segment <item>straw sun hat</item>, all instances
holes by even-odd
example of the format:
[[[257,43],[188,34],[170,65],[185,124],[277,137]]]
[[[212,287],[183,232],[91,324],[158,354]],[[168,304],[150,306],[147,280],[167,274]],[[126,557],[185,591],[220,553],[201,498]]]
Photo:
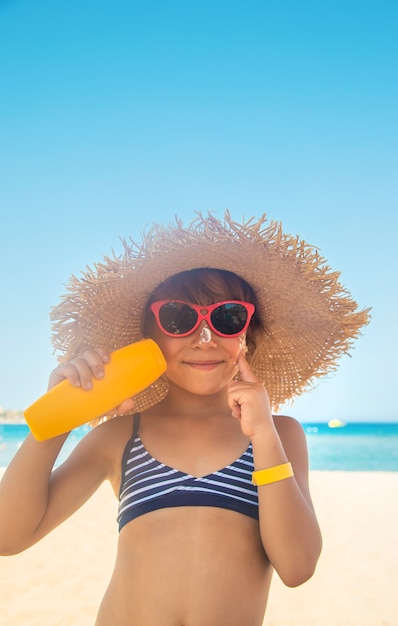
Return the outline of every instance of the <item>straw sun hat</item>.
[[[228,211],[221,220],[210,214],[198,214],[195,220],[185,228],[177,217],[175,223],[167,226],[155,224],[143,234],[141,243],[123,240],[124,252],[121,256],[104,257],[103,261],[86,270],[79,279],[72,275],[62,302],[51,311],[54,347],[62,353],[62,362],[90,347],[103,347],[114,350],[142,338],[142,317],[145,304],[152,291],[167,278],[181,271],[204,267],[228,270],[240,276],[252,286],[258,299],[258,312],[264,326],[252,365],[255,374],[267,389],[274,409],[303,392],[320,377],[335,369],[338,357],[348,352],[361,329],[369,320],[369,308],[358,312],[356,303],[339,282],[339,273],[331,270],[316,249],[297,237],[284,234],[280,223],[267,221],[265,216],[242,223],[233,222]],[[143,410],[160,400],[167,391],[167,382],[162,378],[136,397],[136,409]]]

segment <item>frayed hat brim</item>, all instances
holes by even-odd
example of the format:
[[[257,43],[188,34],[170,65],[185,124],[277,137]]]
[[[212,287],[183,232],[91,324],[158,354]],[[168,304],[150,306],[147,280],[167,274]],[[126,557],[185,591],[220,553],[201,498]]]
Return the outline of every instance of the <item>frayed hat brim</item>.
[[[61,302],[50,312],[53,323],[53,346],[62,353],[61,359],[69,359],[88,348],[105,347],[111,351],[142,338],[142,318],[145,305],[154,288],[171,276],[182,271],[205,267],[231,271],[246,280],[254,289],[258,302],[258,312],[264,326],[251,367],[258,378],[265,385],[274,408],[299,395],[321,377],[334,370],[341,355],[348,352],[361,329],[369,320],[369,309],[360,310],[348,291],[341,285],[339,273],[331,270],[317,249],[297,237],[285,234],[279,222],[267,223],[266,216],[238,224],[226,212],[222,221],[210,213],[205,216],[200,214],[185,228],[179,219],[167,226],[153,224],[143,235],[140,243],[122,239],[124,250],[121,256],[113,254],[84,272],[80,278],[72,276]],[[136,406],[141,411],[159,401],[166,392],[164,381],[160,380],[136,398]]]

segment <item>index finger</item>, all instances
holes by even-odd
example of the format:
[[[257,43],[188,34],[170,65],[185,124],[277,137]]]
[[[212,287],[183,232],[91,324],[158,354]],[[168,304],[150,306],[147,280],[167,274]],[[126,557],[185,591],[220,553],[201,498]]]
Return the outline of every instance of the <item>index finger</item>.
[[[237,362],[242,380],[246,382],[258,382],[258,380],[251,369],[249,364],[242,350],[239,356]]]

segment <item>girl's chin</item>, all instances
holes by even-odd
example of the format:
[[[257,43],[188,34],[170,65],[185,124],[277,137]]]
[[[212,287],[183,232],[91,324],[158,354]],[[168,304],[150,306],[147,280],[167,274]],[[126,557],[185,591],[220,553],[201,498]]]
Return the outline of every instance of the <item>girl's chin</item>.
[[[171,388],[174,388],[189,394],[200,396],[208,396],[218,394],[226,391],[226,389],[231,379],[224,382],[219,384],[215,384],[214,380],[209,382],[197,380],[190,385],[187,381],[181,382],[170,380],[169,381]]]

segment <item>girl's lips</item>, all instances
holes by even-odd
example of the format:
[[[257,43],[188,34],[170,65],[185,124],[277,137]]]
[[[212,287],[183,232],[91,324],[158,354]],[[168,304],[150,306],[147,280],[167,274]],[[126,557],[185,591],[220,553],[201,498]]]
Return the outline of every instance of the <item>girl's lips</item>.
[[[185,364],[195,369],[202,370],[210,370],[214,369],[221,364],[221,361],[196,361],[190,362],[186,361]]]

